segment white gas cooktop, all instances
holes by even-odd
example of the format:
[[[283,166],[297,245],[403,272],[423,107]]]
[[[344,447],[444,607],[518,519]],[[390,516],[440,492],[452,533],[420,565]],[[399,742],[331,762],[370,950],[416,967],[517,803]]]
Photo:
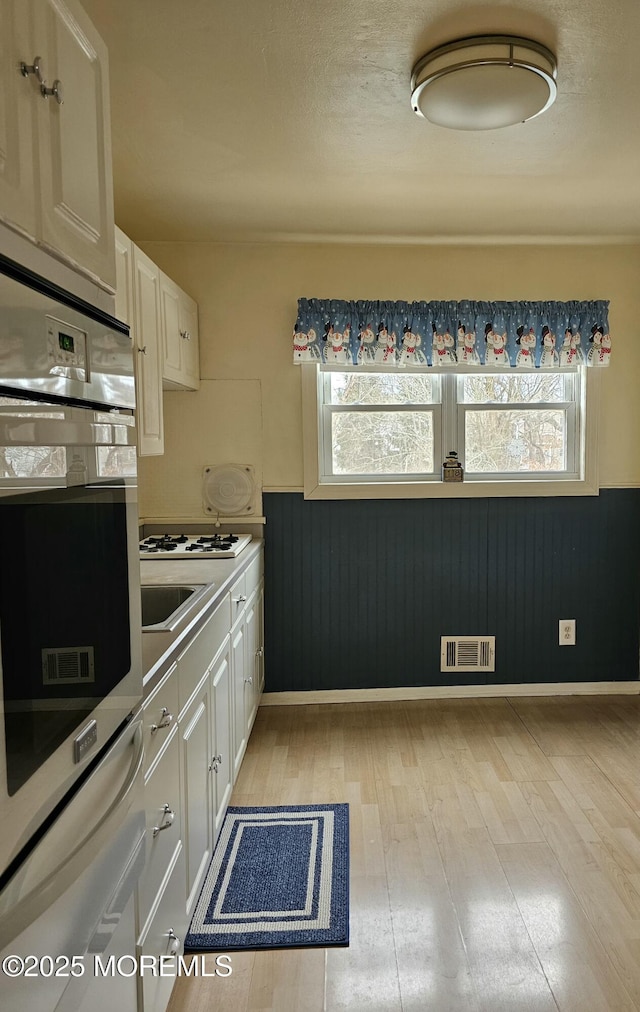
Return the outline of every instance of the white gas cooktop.
[[[251,535],[239,534],[219,534],[213,534],[190,536],[182,534],[173,534],[151,535],[140,542],[140,558],[145,560],[150,559],[165,559],[170,557],[178,559],[197,558],[232,558],[238,555],[252,540]]]

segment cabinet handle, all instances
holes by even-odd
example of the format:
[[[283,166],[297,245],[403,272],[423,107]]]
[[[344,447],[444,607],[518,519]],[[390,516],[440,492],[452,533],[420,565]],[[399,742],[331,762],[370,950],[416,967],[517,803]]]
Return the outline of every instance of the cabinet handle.
[[[146,355],[147,350],[146,345],[142,347],[137,349],[138,353]]]
[[[175,955],[178,951],[181,943],[180,939],[174,931],[172,927],[170,927],[167,933],[169,940],[169,947],[171,955]]]
[[[24,62],[20,62],[20,71],[23,77],[27,77],[31,74],[33,74],[41,85],[44,85],[44,80],[42,62],[41,57],[36,56],[33,61],[33,65],[29,65]]]
[[[256,657],[261,658],[264,656],[264,649],[260,646],[256,651]]]
[[[157,730],[169,727],[174,719],[174,715],[170,713],[166,707],[162,707],[160,723],[156,724],[152,724],[150,729],[152,734],[156,732]]]
[[[221,753],[213,756],[210,764],[208,768],[209,772],[213,771],[217,772],[218,768],[222,763],[222,758]]]
[[[185,340],[190,340],[191,338],[190,332],[187,330],[180,330],[180,336]]]
[[[249,684],[251,685],[253,684],[253,680],[252,676],[249,676],[244,679],[245,684]]]
[[[247,599],[245,595],[239,595],[238,597],[233,599],[235,604],[236,603],[242,603],[246,602]]]
[[[162,814],[159,825],[153,828],[153,838],[157,837],[159,833],[169,828],[173,823],[175,813],[171,809],[170,804],[165,804],[162,810]]]
[[[58,105],[62,105],[64,101],[62,83],[59,79],[55,79],[51,88],[47,87],[44,81],[41,84],[41,94],[45,99],[50,96],[54,97]]]

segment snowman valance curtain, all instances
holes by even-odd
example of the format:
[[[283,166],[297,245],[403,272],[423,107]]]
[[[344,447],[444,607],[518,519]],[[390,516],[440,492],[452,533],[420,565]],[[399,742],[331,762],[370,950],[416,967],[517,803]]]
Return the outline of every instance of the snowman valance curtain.
[[[489,368],[554,368],[586,364],[597,367],[609,366],[611,347],[608,322],[608,301],[529,302],[432,301],[408,302],[300,299],[293,337],[294,363],[313,362],[350,366],[417,367],[485,366]]]

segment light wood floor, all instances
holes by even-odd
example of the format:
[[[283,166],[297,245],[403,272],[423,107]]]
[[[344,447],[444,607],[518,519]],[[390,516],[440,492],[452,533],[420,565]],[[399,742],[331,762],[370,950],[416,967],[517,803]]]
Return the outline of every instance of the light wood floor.
[[[316,1012],[341,1009],[415,1012],[551,1010],[598,1012],[640,1009],[640,696],[481,699],[261,708],[232,801],[233,805],[349,802],[351,851],[350,947],[344,948],[233,953],[230,978],[178,979],[169,1012]]]

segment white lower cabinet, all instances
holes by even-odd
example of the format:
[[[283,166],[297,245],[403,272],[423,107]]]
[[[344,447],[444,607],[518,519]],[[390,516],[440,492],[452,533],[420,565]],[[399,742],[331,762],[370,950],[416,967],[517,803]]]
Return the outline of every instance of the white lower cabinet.
[[[245,713],[246,735],[247,740],[251,731],[256,715],[264,683],[263,606],[263,590],[261,585],[249,599],[247,604],[245,621],[246,635],[246,660],[247,673],[245,677]]]
[[[184,875],[181,851],[176,853],[167,870],[167,875],[151,917],[142,932],[137,949],[138,965],[146,957],[152,957],[146,964],[155,968],[156,974],[150,970],[139,975],[139,991],[138,1000],[140,1012],[165,1012],[176,977],[167,973],[163,976],[160,971],[160,957],[178,957],[182,953],[184,938],[188,923],[184,905]],[[165,966],[170,966],[171,960],[165,962]]]
[[[208,672],[201,687],[181,724],[181,769],[184,804],[183,813],[183,827],[186,856],[186,910],[191,915],[207,867],[212,854],[213,838],[213,810],[209,767],[213,754],[211,728],[212,690]]]
[[[243,575],[231,589],[232,616],[235,608],[235,620],[231,634],[232,647],[233,715],[234,740],[233,744],[234,766],[234,781],[238,774],[264,686],[264,633],[263,608],[262,556],[254,560]]]
[[[145,798],[147,817],[146,867],[138,885],[138,958],[181,955],[185,934],[209,865],[256,714],[263,685],[262,556],[261,552],[216,605],[143,706],[146,763]],[[139,978],[139,1012],[165,1012],[175,978],[145,974]]]
[[[186,910],[191,915],[207,870],[233,787],[230,660],[229,636],[226,632],[223,642],[219,645],[212,662],[205,670],[180,722],[182,795],[183,799],[183,829],[186,857]],[[191,680],[194,674],[185,667],[185,661],[192,663],[195,655],[188,651],[178,662],[178,673]],[[199,635],[211,633],[211,626],[205,626]],[[202,645],[198,638],[194,642],[200,655]],[[215,648],[215,643],[210,641],[210,657]]]
[[[231,717],[231,671],[229,643],[227,638],[226,646],[213,666],[211,676],[212,700],[212,741],[214,753],[210,765],[214,818],[214,847],[217,840],[233,788],[232,734]]]
[[[180,786],[180,738],[177,724],[167,719],[171,714],[167,707],[159,705],[163,699],[169,702],[176,680],[175,666],[144,706],[145,735],[147,742],[145,786],[146,830],[146,863],[137,890],[139,935],[136,955],[139,961],[144,956],[153,957],[154,970],[159,968],[159,957],[181,954],[187,923],[184,895],[185,856],[182,838],[182,798]],[[139,975],[138,1009],[142,1012],[165,1012],[174,978],[158,976],[150,970]]]
[[[245,707],[246,684],[245,680],[246,660],[245,626],[241,616],[232,633],[233,702],[233,755],[234,779],[237,777],[245,750],[247,741],[246,736]]]

